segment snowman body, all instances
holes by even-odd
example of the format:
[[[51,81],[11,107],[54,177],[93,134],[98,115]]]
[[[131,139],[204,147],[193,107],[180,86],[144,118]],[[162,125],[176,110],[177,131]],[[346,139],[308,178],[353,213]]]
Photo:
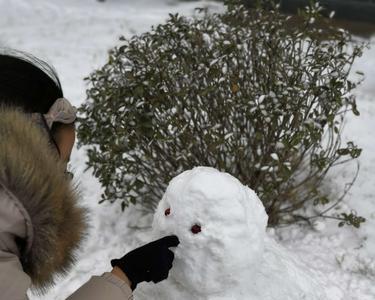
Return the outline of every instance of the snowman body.
[[[267,215],[261,202],[255,193],[232,176],[207,167],[198,167],[180,174],[171,181],[163,198],[160,202],[154,216],[152,236],[156,238],[168,235],[177,235],[181,244],[174,250],[175,259],[168,279],[156,285],[152,283],[142,283],[135,292],[135,299],[178,300],[244,300],[326,300],[323,286],[315,274],[311,273],[289,253],[266,235]]]

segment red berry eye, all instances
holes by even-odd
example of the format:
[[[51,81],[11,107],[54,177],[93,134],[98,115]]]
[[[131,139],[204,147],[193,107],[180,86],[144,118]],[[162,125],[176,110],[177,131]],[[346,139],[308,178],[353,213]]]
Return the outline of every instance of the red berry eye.
[[[171,215],[170,214],[170,208],[167,208],[165,211],[165,216]]]
[[[197,233],[201,232],[201,226],[196,224],[192,226],[191,230],[193,234],[199,234]]]

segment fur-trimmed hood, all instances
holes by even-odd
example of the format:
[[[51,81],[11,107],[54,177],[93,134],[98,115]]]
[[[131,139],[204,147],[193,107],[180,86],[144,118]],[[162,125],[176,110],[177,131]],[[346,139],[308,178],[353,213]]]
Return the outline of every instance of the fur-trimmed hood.
[[[0,107],[0,186],[8,190],[23,206],[28,215],[27,219],[32,223],[28,225],[29,233],[23,247],[20,259],[24,270],[31,278],[34,288],[42,292],[54,283],[55,276],[64,274],[68,271],[74,262],[74,253],[83,238],[86,227],[86,215],[84,209],[78,205],[78,195],[64,175],[64,167],[56,158],[49,147],[47,139],[38,127],[34,125],[26,115],[13,109]]]

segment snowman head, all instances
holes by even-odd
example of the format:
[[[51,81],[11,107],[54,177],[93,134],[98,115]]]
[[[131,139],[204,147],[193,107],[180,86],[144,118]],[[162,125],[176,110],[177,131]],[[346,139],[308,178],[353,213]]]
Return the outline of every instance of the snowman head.
[[[254,274],[263,252],[265,232],[268,217],[260,200],[252,190],[240,183],[237,179],[230,175],[209,167],[198,167],[182,173],[171,181],[155,213],[153,225],[154,234],[158,237],[173,234],[178,236],[180,244],[175,251],[175,260],[170,277],[184,287],[202,294],[214,294],[232,288],[242,280],[247,281],[251,278],[243,278],[242,274]]]

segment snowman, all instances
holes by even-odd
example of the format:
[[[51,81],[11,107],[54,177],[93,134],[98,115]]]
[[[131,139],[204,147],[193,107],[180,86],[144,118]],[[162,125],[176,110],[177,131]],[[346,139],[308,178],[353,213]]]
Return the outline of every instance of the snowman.
[[[208,167],[198,167],[180,174],[171,181],[155,212],[152,233],[154,239],[169,235],[177,235],[181,244],[174,250],[175,258],[168,279],[157,284],[143,283],[135,290],[135,300],[151,299],[160,300],[263,300],[326,300],[325,288],[318,275],[307,270],[305,266],[279,245],[271,238],[267,236],[266,229],[268,217],[262,204],[255,192],[230,175]]]

